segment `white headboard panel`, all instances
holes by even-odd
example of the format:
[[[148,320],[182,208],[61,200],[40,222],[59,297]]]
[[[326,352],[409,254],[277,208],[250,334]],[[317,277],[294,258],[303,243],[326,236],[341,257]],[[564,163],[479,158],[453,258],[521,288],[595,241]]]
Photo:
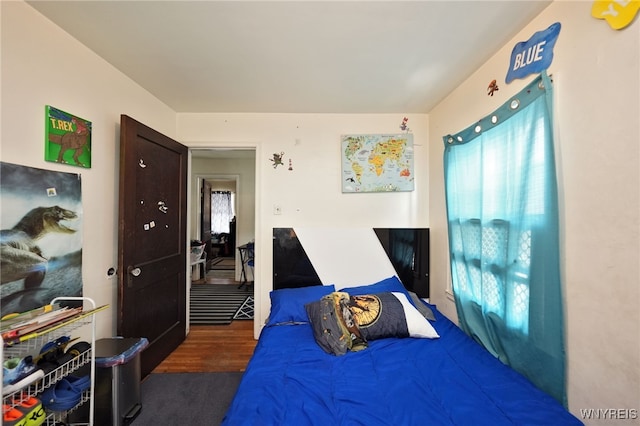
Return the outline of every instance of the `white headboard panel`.
[[[336,289],[369,284],[376,282],[397,274],[378,238],[372,228],[304,228],[294,227],[295,232],[323,284],[335,284]]]

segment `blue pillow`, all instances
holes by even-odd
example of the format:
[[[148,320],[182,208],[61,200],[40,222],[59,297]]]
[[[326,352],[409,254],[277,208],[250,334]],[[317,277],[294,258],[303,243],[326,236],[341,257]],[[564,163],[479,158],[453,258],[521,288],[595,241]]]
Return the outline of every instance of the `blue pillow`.
[[[354,287],[347,287],[340,290],[353,296],[358,295],[362,295],[386,292],[399,292],[404,294],[412,305],[416,306],[411,297],[408,291],[404,286],[398,277],[394,275],[381,281],[372,284]]]
[[[361,295],[388,292],[400,292],[405,294],[410,299],[408,292],[397,276],[392,276],[388,278],[372,284],[354,287],[346,287],[339,291],[347,292],[351,295]]]
[[[271,311],[268,319],[267,326],[281,323],[300,322],[308,322],[309,320],[305,307],[305,304],[321,299],[324,295],[329,294],[335,291],[335,287],[332,283],[331,285],[318,285],[305,287],[274,290],[270,292],[271,306]]]

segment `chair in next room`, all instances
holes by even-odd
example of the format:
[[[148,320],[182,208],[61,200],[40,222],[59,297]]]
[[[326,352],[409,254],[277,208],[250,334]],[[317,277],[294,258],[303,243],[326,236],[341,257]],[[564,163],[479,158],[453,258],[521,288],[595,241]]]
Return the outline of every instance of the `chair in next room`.
[[[254,247],[255,247],[253,242],[249,242],[244,246],[239,247],[241,262],[242,260],[241,279],[241,285],[237,288],[241,288],[244,286],[248,290],[250,285],[253,285],[254,281]],[[248,280],[247,275],[248,270],[251,272],[251,281]]]

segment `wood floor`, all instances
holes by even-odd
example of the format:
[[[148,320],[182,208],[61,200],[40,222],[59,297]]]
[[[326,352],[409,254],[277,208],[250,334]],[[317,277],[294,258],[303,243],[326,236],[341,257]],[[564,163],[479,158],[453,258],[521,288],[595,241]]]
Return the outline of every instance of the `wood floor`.
[[[257,343],[253,336],[253,320],[233,320],[230,325],[202,326],[190,326],[190,332],[184,342],[161,363],[154,369],[152,373],[207,372],[240,372],[244,371]],[[192,285],[201,285],[207,283],[238,285],[236,281],[225,279],[208,278]]]
[[[229,325],[205,326],[192,326],[186,340],[160,364],[154,369],[152,373],[195,372],[231,372],[244,371],[257,343],[253,336],[253,320],[235,320]]]

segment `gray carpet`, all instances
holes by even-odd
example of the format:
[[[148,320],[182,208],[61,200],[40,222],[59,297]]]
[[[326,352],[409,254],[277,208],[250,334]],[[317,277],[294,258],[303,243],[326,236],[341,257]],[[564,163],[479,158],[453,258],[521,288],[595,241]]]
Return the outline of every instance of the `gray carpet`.
[[[211,426],[220,425],[236,391],[243,373],[239,372],[226,372],[222,373],[153,373],[146,377],[141,386],[142,409],[139,416],[130,424],[134,426],[183,425],[195,426],[204,425]]]

